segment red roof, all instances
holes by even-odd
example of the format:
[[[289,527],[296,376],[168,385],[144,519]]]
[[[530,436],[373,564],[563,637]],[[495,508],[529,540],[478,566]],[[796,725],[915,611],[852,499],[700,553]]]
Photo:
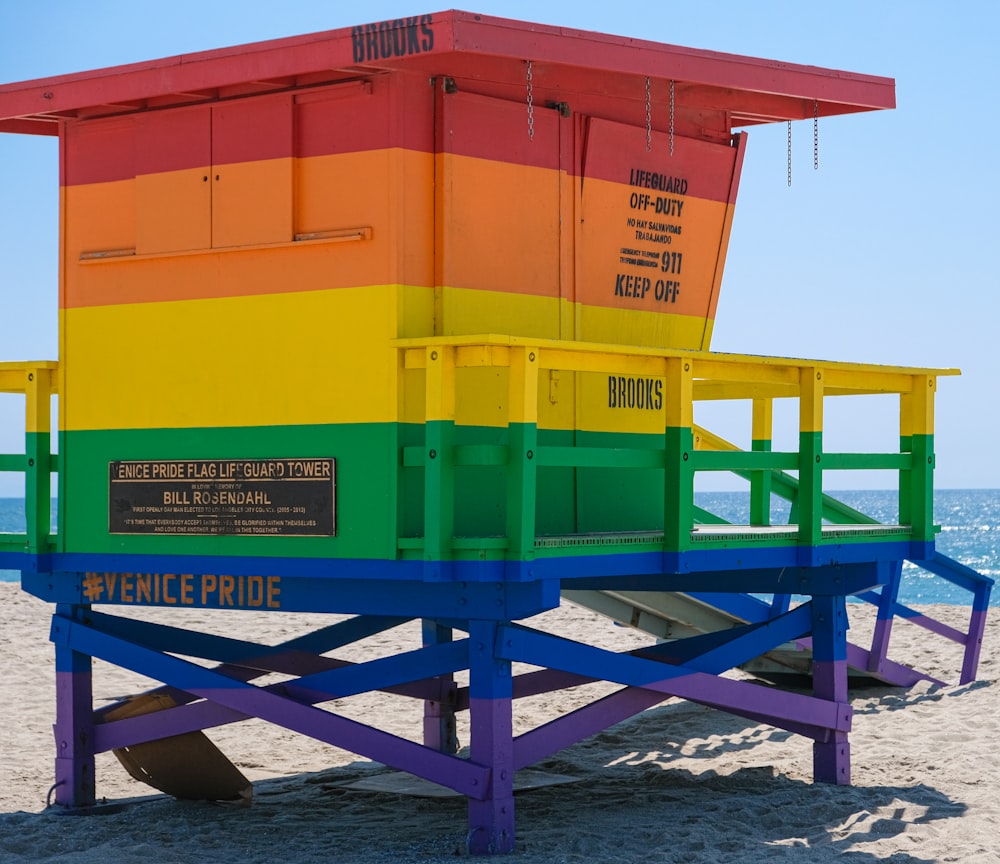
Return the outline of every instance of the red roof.
[[[679,104],[729,114],[731,128],[766,122],[790,120],[895,107],[893,79],[702,50],[448,10],[341,29],[0,86],[0,131],[58,135],[60,120],[123,113],[339,81],[395,69],[403,69],[487,85],[496,90],[523,94],[528,60],[537,86],[585,95],[592,102],[607,99],[644,99],[646,77],[660,98],[673,80]]]

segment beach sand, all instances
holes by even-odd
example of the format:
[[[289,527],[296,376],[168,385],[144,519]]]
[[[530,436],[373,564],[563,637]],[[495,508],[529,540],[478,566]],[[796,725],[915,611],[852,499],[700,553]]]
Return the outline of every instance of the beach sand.
[[[852,787],[837,787],[811,783],[811,740],[683,701],[670,700],[541,763],[540,770],[577,778],[571,783],[526,791],[517,795],[518,846],[510,860],[527,864],[606,861],[679,862],[958,862],[980,864],[1000,862],[1000,625],[994,616],[987,629],[978,682],[963,686],[919,685],[907,691],[883,687],[853,691]],[[256,785],[252,808],[173,800],[131,779],[110,753],[97,757],[97,793],[109,800],[140,799],[131,805],[80,818],[45,808],[53,777],[54,672],[52,646],[47,640],[51,607],[21,592],[17,585],[0,584],[0,669],[0,862],[71,862],[93,864],[116,862],[305,862],[444,862],[465,854],[465,799],[416,797],[351,789],[345,784],[389,771],[379,764],[255,720],[211,731],[209,735]],[[140,617],[275,643],[330,621],[330,616],[144,609]],[[948,681],[958,681],[961,649],[909,624],[896,625],[890,655]],[[622,650],[651,641],[587,611],[564,605],[536,622],[550,631]],[[337,711],[414,739],[420,734],[420,703],[366,694],[336,703]],[[520,732],[615,688],[601,684],[517,701],[515,729]],[[146,679],[96,661],[95,706],[152,686]],[[338,654],[352,660],[414,646],[419,632],[408,624]],[[966,625],[967,607],[930,607],[931,614],[956,627]],[[853,620],[865,608],[852,606],[852,634],[862,644],[867,623]],[[468,743],[467,729],[459,725],[460,741]]]

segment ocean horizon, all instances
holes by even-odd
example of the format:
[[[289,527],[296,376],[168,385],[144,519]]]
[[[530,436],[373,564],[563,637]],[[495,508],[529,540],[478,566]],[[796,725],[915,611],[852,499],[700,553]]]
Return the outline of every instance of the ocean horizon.
[[[995,580],[1000,576],[1000,489],[980,489],[962,490],[940,489],[935,491],[935,523],[941,527],[936,539],[936,550]],[[972,594],[906,561],[898,600],[907,605],[941,603],[953,605],[971,605]],[[898,493],[893,490],[836,490],[829,493],[849,506],[885,523],[898,521]],[[748,523],[749,496],[746,491],[696,492],[695,504],[733,523]],[[25,532],[24,498],[0,497],[0,534],[16,534]],[[788,520],[788,502],[774,502],[771,521],[777,524]],[[0,582],[17,582],[21,576],[18,571],[0,570]],[[1000,606],[1000,591],[993,591],[990,606]],[[55,525],[57,503],[53,500],[52,514]]]

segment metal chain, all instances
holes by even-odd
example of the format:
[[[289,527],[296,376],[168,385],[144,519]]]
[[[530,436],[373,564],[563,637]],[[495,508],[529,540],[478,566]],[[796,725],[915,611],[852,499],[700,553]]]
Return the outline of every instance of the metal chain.
[[[671,79],[669,93],[669,153],[671,157],[674,155],[675,119],[675,82]]]
[[[534,132],[533,80],[532,62],[528,59],[526,71],[526,93],[528,124],[528,134],[529,140],[533,140]]]
[[[645,109],[646,131],[646,151],[650,153],[651,147],[651,99],[650,78],[646,76],[645,83]]]
[[[819,142],[818,111],[818,101],[814,101],[814,122],[813,126],[814,138],[814,170],[818,170],[819,164],[818,150]]]
[[[790,119],[787,123],[787,184],[790,188],[792,184],[792,124]]]

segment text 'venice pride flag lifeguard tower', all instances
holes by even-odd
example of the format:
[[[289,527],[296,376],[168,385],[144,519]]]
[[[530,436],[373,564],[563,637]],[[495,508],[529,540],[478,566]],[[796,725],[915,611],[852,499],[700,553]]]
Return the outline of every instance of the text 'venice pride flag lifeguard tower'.
[[[933,397],[939,372],[708,353],[746,138],[736,127],[893,107],[893,81],[450,12],[0,87],[0,130],[61,138],[60,362],[0,365],[0,390],[28,395],[26,453],[1,457],[0,469],[26,472],[27,532],[0,544],[0,566],[21,569],[24,589],[57,605],[52,634],[58,659],[56,801],[80,809],[94,803],[94,755],[256,716],[417,774],[468,796],[471,849],[508,852],[514,845],[514,771],[674,694],[765,721],[814,739],[816,779],[849,781],[847,662],[890,680],[899,668],[885,657],[901,561],[919,561],[975,592],[963,678],[974,677],[989,582],[933,556]],[[512,623],[558,604],[561,591],[599,608],[608,603],[666,622],[676,603],[723,611],[732,626],[707,637],[667,626],[671,640],[636,657],[599,650]],[[254,644],[252,632],[226,639],[97,612],[118,605],[354,613],[355,617],[278,647]],[[822,445],[825,397],[899,394],[901,447],[895,454],[827,453]],[[427,702],[422,745],[346,720],[321,703],[376,688]],[[870,468],[899,472],[899,523],[884,525],[823,496],[824,471]],[[511,733],[511,699],[595,678],[621,683],[618,694],[516,738]],[[141,671],[169,686],[155,713],[92,711],[91,657]],[[768,692],[718,674],[807,636],[814,695]],[[734,527],[693,505],[696,471],[732,471],[750,479],[750,523]],[[753,450],[740,452],[693,424],[693,402],[701,399],[753,400]],[[326,656],[336,648],[415,617],[425,620],[423,648],[355,666]],[[847,645],[844,597],[878,587],[880,622],[870,652]],[[771,406],[776,397],[799,402],[799,449],[771,452]],[[471,711],[471,755],[454,756],[453,720],[456,711]],[[60,394],[59,457],[50,455],[48,403]],[[49,475],[59,470],[58,533],[48,533]],[[279,691],[250,683],[269,669],[298,676]],[[792,524],[771,525],[774,497],[794,500]],[[528,661],[544,671],[512,679],[511,662]],[[810,599],[790,610],[788,591]],[[767,604],[746,594],[780,592]],[[211,670],[184,657],[218,661]]]

